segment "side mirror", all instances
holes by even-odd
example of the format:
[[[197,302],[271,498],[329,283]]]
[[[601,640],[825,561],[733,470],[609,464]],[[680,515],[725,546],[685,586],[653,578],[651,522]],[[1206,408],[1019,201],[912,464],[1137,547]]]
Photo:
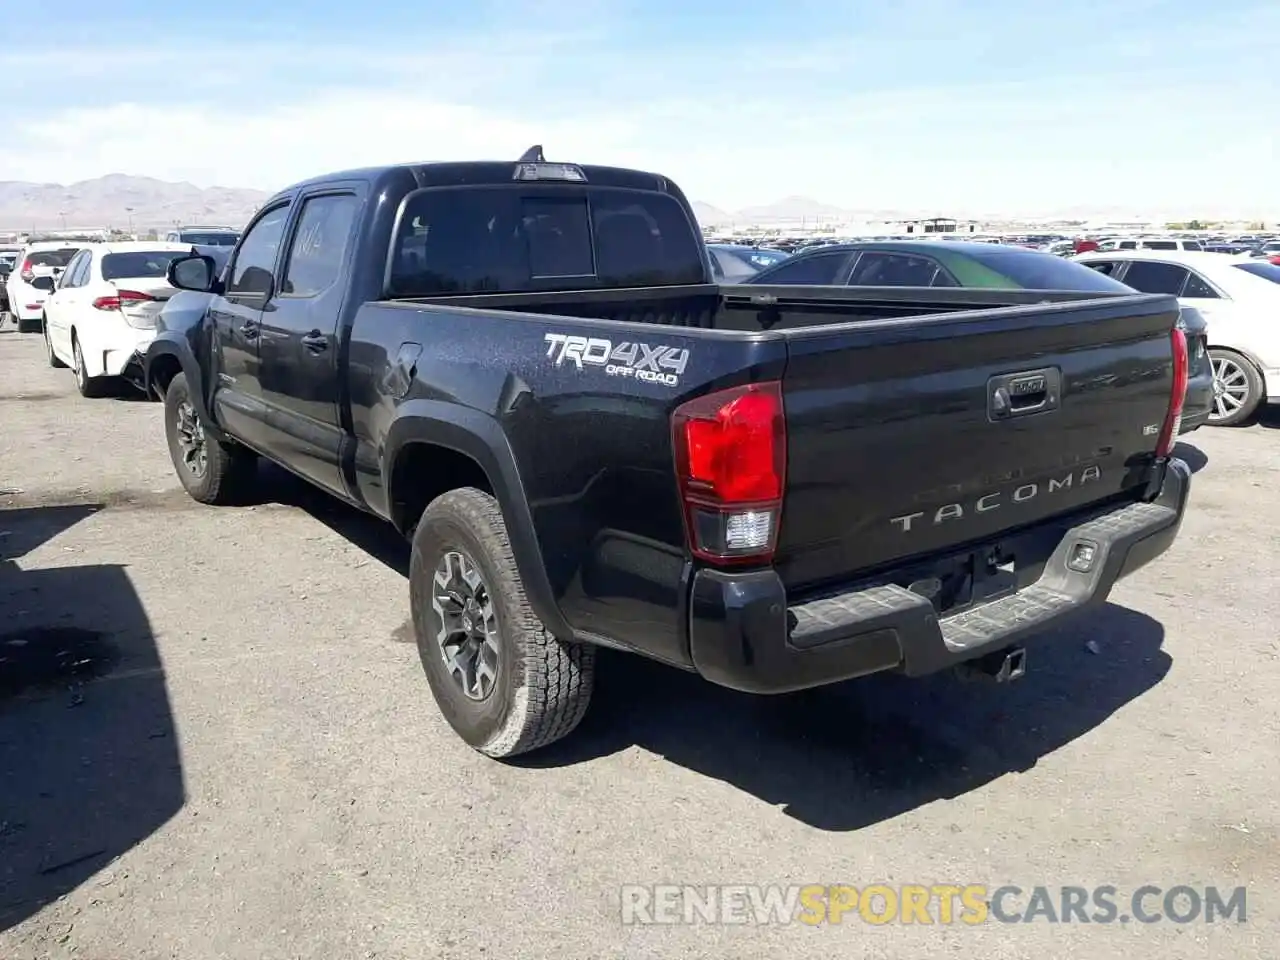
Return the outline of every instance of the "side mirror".
[[[172,260],[166,270],[166,279],[173,286],[179,289],[200,292],[210,292],[213,287],[216,274],[216,266],[212,258],[204,255],[194,254]]]
[[[31,282],[31,286],[36,289],[48,292],[53,292],[55,288],[55,279],[51,276],[40,276],[34,278]]]

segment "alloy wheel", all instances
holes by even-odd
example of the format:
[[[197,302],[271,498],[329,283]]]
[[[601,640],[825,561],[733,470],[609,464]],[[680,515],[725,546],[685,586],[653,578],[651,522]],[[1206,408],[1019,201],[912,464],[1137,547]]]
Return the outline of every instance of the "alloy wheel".
[[[1213,408],[1209,417],[1210,422],[1219,421],[1233,414],[1250,400],[1250,383],[1245,371],[1238,362],[1226,357],[1212,357],[1213,379]]]
[[[203,478],[208,468],[208,456],[207,443],[203,427],[191,403],[184,399],[176,407],[176,436],[182,455],[183,464],[195,479]]]
[[[437,641],[441,656],[450,675],[469,699],[479,701],[486,699],[492,692],[497,681],[499,664],[498,625],[493,599],[476,563],[462,551],[456,549],[445,553],[437,564],[433,580],[432,606],[439,619]]]

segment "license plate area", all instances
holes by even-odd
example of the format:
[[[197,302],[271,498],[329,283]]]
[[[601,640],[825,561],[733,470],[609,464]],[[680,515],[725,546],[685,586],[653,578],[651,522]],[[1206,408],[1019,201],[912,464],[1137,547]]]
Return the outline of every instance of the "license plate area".
[[[939,618],[956,614],[1015,592],[1020,587],[1016,557],[998,544],[952,557],[942,562],[933,564],[932,574],[900,585],[929,600]]]

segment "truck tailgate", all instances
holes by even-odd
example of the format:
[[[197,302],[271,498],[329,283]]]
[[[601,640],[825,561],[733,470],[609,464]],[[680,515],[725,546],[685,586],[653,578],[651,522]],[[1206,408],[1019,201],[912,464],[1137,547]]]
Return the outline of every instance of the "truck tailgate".
[[[1138,496],[1147,481],[1174,381],[1170,333],[1179,313],[1173,297],[1139,296],[1036,305],[786,330],[789,353],[783,384],[787,431],[787,483],[775,563],[787,589],[802,591],[906,562],[920,556],[997,538],[1000,534],[1105,500]]]

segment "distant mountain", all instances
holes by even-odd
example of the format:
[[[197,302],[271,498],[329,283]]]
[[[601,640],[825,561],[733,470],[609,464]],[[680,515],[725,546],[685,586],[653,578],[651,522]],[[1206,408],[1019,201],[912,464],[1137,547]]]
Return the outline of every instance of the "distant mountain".
[[[769,204],[744,208],[736,212],[736,218],[751,222],[764,222],[782,220],[846,218],[850,215],[849,211],[802,196],[790,196]]]
[[[733,215],[715,206],[699,201],[691,201],[692,208],[699,225],[706,227],[730,223],[735,219]]]
[[[176,222],[242,226],[269,194],[253,189],[219,187],[201,188],[187,182],[170,182],[147,177],[113,174],[68,185],[0,180],[0,233],[34,230],[128,228],[131,217],[135,231],[169,227]],[[974,213],[960,208],[938,211],[840,208],[803,196],[789,196],[769,204],[753,206],[730,212],[698,200],[692,203],[697,220],[704,227],[808,221],[887,222],[937,215],[966,218]],[[1236,216],[1272,221],[1280,215],[1275,211],[1221,211],[1169,205],[1161,210],[1138,210],[1100,205],[1096,207],[1069,206],[1051,213],[1024,211],[1031,219],[1157,220],[1226,219]],[[1015,220],[1008,213],[974,217],[980,220]]]
[[[59,229],[127,228],[131,218],[135,230],[169,227],[175,222],[241,226],[268,195],[258,190],[221,187],[201,188],[186,182],[169,182],[147,177],[112,174],[67,185],[16,181],[0,181],[0,231],[17,231]]]

